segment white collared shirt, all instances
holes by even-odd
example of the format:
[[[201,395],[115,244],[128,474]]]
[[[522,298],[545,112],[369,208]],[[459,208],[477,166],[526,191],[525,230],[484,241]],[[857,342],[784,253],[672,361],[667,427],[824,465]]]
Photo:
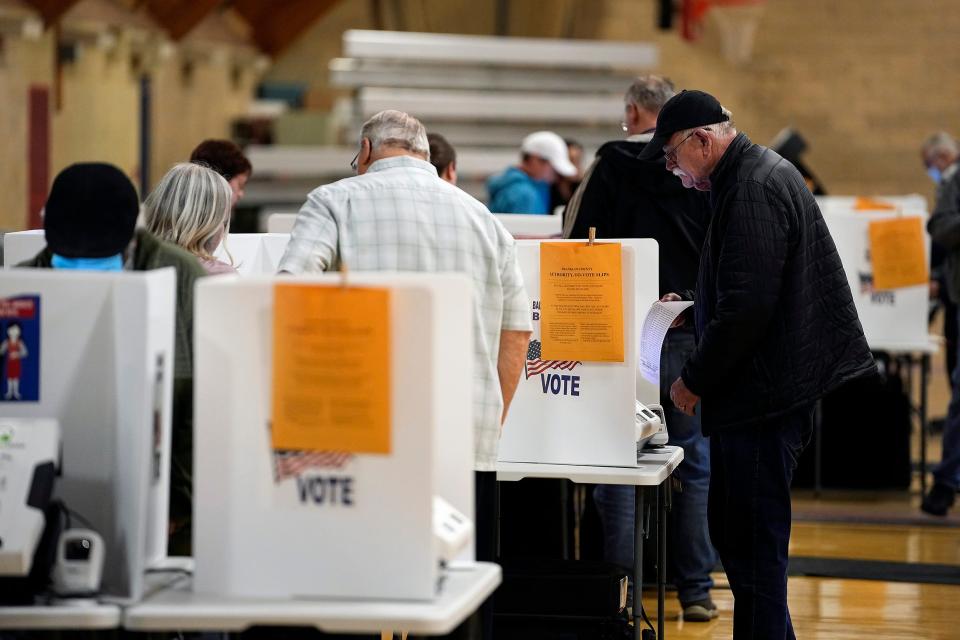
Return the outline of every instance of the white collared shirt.
[[[289,244],[278,269],[296,274],[338,270],[341,259],[354,271],[387,271],[462,272],[474,280],[474,412],[475,470],[490,471],[495,469],[503,404],[497,368],[501,330],[531,330],[530,310],[517,259],[514,239],[484,205],[460,189],[440,179],[431,163],[409,156],[396,156],[375,161],[366,173],[317,188],[309,194],[296,219]]]

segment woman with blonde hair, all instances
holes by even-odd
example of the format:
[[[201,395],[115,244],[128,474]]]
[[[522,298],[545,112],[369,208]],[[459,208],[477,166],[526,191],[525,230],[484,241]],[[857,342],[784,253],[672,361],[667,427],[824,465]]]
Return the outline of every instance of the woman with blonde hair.
[[[232,207],[233,194],[228,181],[212,169],[194,163],[180,163],[170,169],[144,202],[144,218],[147,229],[161,239],[180,246],[196,256],[208,274],[237,273],[232,265],[215,258],[213,254],[228,234]]]

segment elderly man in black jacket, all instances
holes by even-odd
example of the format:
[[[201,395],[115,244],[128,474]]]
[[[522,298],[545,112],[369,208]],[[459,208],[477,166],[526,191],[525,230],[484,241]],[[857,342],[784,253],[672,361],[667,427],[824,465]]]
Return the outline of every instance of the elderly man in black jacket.
[[[684,91],[670,100],[660,112],[654,137],[640,157],[651,159],[666,155],[666,169],[678,176],[686,187],[710,192],[711,218],[702,252],[695,293],[682,296],[695,299],[695,327],[699,343],[671,388],[671,399],[681,410],[692,414],[699,403],[703,432],[711,438],[711,477],[708,515],[712,540],[719,553],[735,598],[734,638],[795,639],[787,605],[787,558],[791,523],[790,484],[797,459],[811,435],[814,403],[824,394],[857,377],[876,371],[836,248],[813,197],[796,168],[773,151],[754,143],[733,127],[730,114],[713,96],[699,91]]]

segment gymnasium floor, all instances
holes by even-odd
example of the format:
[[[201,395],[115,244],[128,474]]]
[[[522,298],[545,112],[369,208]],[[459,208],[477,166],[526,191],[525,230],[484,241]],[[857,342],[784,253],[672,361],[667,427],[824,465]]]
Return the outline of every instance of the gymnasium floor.
[[[794,495],[794,524],[789,556],[896,563],[924,563],[945,569],[951,582],[960,583],[960,504],[945,519],[926,516],[919,511],[920,489],[917,475],[910,492],[875,493],[825,492],[818,498],[800,491]],[[960,584],[936,584],[894,581],[791,576],[788,588],[791,613],[797,637],[806,640],[888,640],[898,639],[960,640]],[[718,619],[709,623],[685,623],[678,619],[679,607],[674,594],[668,594],[666,635],[670,640],[731,638],[733,599],[723,574],[716,574],[713,597],[721,612]],[[933,359],[930,386],[930,416],[944,416],[949,395],[942,355]],[[928,437],[929,461],[940,460],[940,435]],[[644,601],[647,612],[656,612],[655,593],[645,592]],[[918,451],[919,439],[915,434],[912,451]]]

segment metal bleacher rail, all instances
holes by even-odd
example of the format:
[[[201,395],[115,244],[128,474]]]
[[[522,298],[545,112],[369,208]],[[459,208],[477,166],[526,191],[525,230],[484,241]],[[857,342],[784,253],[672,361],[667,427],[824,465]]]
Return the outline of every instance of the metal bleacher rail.
[[[400,109],[419,117],[429,131],[441,133],[455,146],[460,187],[482,200],[486,200],[485,179],[518,161],[520,140],[530,132],[547,128],[583,144],[588,160],[601,143],[621,136],[619,123],[623,116],[623,94],[635,74],[656,66],[659,60],[658,46],[644,43],[349,30],[343,34],[343,57],[329,62],[330,84],[351,91],[353,96],[337,101],[334,111],[339,146],[251,146],[247,151],[255,170],[244,202],[273,210],[300,206],[311,188],[352,174],[348,163],[356,152],[354,141],[364,119],[383,109]]]

